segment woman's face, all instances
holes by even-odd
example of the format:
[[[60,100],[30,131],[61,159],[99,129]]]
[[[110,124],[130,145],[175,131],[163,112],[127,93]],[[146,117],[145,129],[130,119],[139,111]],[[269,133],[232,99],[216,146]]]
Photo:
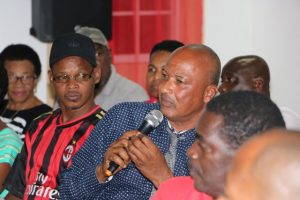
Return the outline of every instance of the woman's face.
[[[148,67],[148,70],[146,78],[147,88],[149,95],[152,97],[158,98],[158,86],[160,81],[161,75],[161,71],[163,66],[166,65],[168,59],[171,53],[172,52],[164,51],[158,51],[156,52],[155,52],[151,55],[150,60]]]
[[[10,102],[19,103],[24,103],[34,96],[34,89],[37,83],[37,78],[35,73],[34,72],[34,67],[32,63],[30,61],[26,60],[13,60],[9,61],[5,61],[5,68],[6,68],[9,80],[8,95],[9,100]]]

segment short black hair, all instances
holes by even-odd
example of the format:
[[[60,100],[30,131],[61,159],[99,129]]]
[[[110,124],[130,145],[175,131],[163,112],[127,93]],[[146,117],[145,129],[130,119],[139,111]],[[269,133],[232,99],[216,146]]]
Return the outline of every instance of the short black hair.
[[[228,145],[234,150],[238,148],[247,140],[251,137],[268,129],[279,127],[280,128],[285,128],[285,123],[281,113],[279,109],[275,103],[270,100],[267,96],[251,91],[235,91],[222,94],[212,99],[207,105],[207,111],[215,113],[223,116],[224,121],[224,125],[220,132],[221,136]]]
[[[181,42],[176,40],[162,40],[162,41],[158,43],[153,46],[150,52],[150,56],[154,53],[158,51],[163,51],[172,52],[178,48],[182,46],[183,46],[185,45]]]
[[[0,104],[1,104],[7,92],[8,88],[8,78],[6,70],[4,67],[5,66],[0,66],[0,78],[1,76],[0,81]]]
[[[34,72],[37,77],[39,77],[41,73],[41,63],[38,54],[30,47],[24,44],[13,44],[8,46],[1,52],[0,57],[0,64],[3,65],[4,65],[5,61],[12,61],[17,60],[15,61],[27,60],[31,62],[33,64],[34,68]]]

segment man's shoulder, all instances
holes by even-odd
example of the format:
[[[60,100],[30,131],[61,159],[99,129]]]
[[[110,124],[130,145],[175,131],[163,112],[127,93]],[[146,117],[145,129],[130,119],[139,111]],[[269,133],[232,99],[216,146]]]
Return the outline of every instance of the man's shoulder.
[[[181,177],[176,177],[169,179],[161,184],[158,190],[153,199],[154,200],[174,199],[178,199],[195,200],[195,199],[200,200],[212,200],[212,198],[207,195],[203,193],[198,192],[194,187],[194,183],[193,179],[189,176],[179,176]]]
[[[137,111],[139,110],[145,112],[149,112],[151,110],[158,109],[160,108],[158,103],[154,103],[136,102],[123,102],[118,104],[117,104],[111,108],[108,112],[116,111],[123,112],[128,112]]]
[[[119,87],[123,89],[121,90],[129,91],[133,93],[141,93],[145,95],[147,95],[147,94],[143,87],[137,83],[119,74],[116,74],[116,79],[114,79],[114,83],[115,87]]]
[[[163,183],[164,187],[176,188],[181,187],[181,188],[185,187],[183,188],[188,188],[192,190],[194,189],[194,183],[193,179],[189,176],[180,176],[176,177],[169,179]]]
[[[107,111],[106,116],[103,118],[109,119],[107,120],[112,121],[117,124],[123,124],[130,127],[132,126],[135,127],[136,123],[140,123],[143,120],[147,113],[148,113],[152,110],[158,110],[160,105],[156,104],[152,104],[141,102],[124,102],[116,105]]]
[[[287,107],[281,106],[279,108],[282,114],[284,120],[286,124],[286,128],[290,130],[295,130],[300,131],[300,115],[293,110]]]
[[[35,132],[40,125],[40,124],[44,124],[44,122],[48,119],[53,115],[54,115],[58,112],[59,112],[57,109],[56,111],[52,111],[47,113],[42,114],[34,119],[30,124],[29,128],[28,129],[29,135],[33,134],[33,132]]]

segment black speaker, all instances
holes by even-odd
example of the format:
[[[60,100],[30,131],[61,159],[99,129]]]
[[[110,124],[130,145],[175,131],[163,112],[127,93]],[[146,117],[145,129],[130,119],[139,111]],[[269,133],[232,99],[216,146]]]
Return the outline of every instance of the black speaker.
[[[32,26],[30,29],[30,34],[34,36],[43,42],[51,42],[58,36],[67,33],[74,32],[74,27],[77,25],[95,27],[100,29],[104,34],[108,40],[112,38],[112,0],[32,0]]]

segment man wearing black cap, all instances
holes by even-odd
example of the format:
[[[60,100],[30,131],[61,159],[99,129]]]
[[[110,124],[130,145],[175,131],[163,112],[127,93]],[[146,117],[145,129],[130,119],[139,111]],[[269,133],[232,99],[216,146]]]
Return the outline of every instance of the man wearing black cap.
[[[95,50],[93,42],[88,38],[80,34],[73,33],[61,37],[55,40],[52,47],[50,55],[50,68],[49,73],[50,81],[54,88],[59,99],[61,109],[58,109],[52,113],[44,115],[33,122],[26,134],[25,142],[22,151],[19,155],[6,181],[5,186],[10,192],[10,196],[14,196],[24,199],[59,199],[58,183],[60,183],[61,171],[67,168],[71,165],[71,158],[76,153],[86,140],[94,126],[102,117],[105,113],[94,101],[94,90],[95,84],[99,82],[101,74],[100,68],[95,67],[96,65]]]

